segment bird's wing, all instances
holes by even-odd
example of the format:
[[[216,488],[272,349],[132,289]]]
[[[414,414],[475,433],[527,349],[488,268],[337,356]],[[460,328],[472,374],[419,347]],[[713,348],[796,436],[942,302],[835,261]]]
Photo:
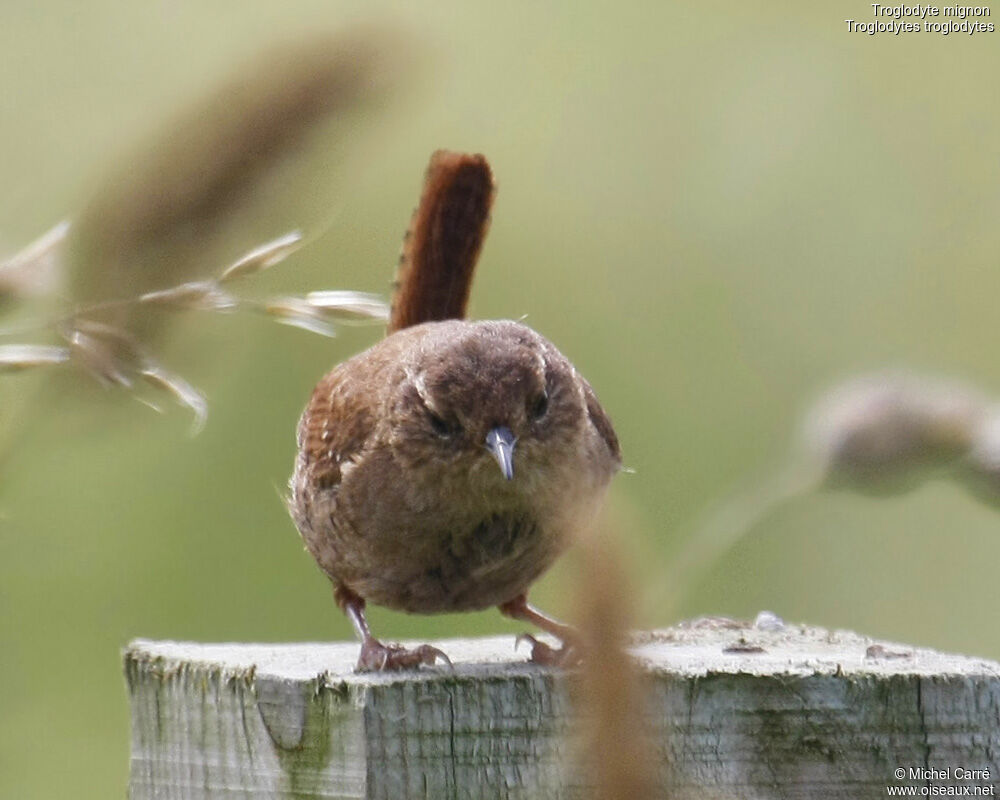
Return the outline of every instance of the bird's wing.
[[[300,454],[317,487],[331,488],[340,484],[344,471],[355,459],[370,439],[375,422],[371,403],[365,398],[358,397],[358,391],[366,387],[366,381],[358,380],[356,374],[349,380],[344,380],[350,373],[341,366],[333,370],[317,384],[300,422],[298,434]]]
[[[590,384],[585,379],[580,378],[583,388],[587,411],[590,420],[607,446],[614,459],[621,464],[621,454],[619,442],[610,418],[604,410]]]

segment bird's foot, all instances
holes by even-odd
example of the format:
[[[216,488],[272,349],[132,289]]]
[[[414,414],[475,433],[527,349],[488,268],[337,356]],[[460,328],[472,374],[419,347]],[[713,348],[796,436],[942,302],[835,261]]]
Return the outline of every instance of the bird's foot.
[[[394,671],[419,668],[422,664],[432,666],[439,660],[451,668],[452,663],[446,654],[439,649],[426,644],[410,649],[394,644],[384,644],[376,639],[370,638],[363,642],[355,672],[373,672]]]
[[[557,649],[539,640],[531,634],[520,634],[515,641],[515,650],[523,640],[531,644],[531,652],[530,663],[551,667],[570,668],[578,666],[583,659],[582,648],[576,643],[569,641],[564,641],[561,647]]]

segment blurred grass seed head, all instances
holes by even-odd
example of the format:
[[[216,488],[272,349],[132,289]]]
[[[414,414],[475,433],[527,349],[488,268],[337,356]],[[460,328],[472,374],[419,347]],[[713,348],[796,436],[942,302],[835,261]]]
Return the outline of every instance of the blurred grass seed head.
[[[63,261],[72,269],[68,294],[74,307],[45,321],[1,333],[46,332],[63,340],[64,346],[22,343],[0,346],[0,371],[68,364],[78,366],[105,385],[135,392],[139,384],[151,385],[194,413],[196,430],[204,423],[208,407],[204,397],[190,383],[158,362],[148,347],[153,334],[177,314],[150,315],[148,310],[229,312],[245,308],[323,335],[334,336],[337,323],[387,319],[387,308],[380,298],[352,291],[326,291],[255,301],[235,294],[233,285],[279,263],[305,243],[303,234],[297,230],[254,248],[209,278],[194,255],[227,220],[236,214],[268,174],[295,152],[307,135],[332,116],[381,106],[402,79],[406,48],[387,31],[370,29],[337,36],[320,36],[272,49],[240,70],[234,79],[185,112],[153,141],[124,163],[73,224],[63,221],[0,266],[0,300],[14,300],[42,294],[53,296],[60,287]],[[137,398],[159,410],[159,405],[136,393]]]
[[[288,43],[265,52],[239,69],[231,80],[185,111],[127,160],[96,194],[75,223],[70,245],[73,298],[83,302],[133,296],[202,276],[191,273],[198,247],[249,199],[266,176],[297,151],[308,135],[334,116],[378,111],[406,79],[409,49],[400,36],[381,29],[366,29]]]

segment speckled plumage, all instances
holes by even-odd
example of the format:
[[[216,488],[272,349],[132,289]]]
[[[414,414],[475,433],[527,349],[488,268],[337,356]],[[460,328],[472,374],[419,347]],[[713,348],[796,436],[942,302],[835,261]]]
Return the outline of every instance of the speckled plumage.
[[[404,611],[426,613],[480,609],[507,602],[524,593],[568,545],[576,528],[590,523],[621,460],[616,435],[590,386],[550,342],[524,325],[508,321],[471,322],[452,320],[406,327],[332,370],[317,386],[298,426],[299,451],[291,487],[291,510],[308,549],[335,584],[370,602]],[[503,424],[517,436],[514,478],[506,481],[483,442],[489,430]],[[541,397],[548,398],[540,415]]]
[[[298,425],[298,452],[289,506],[307,547],[334,584],[334,596],[361,641],[358,670],[404,669],[448,660],[446,654],[428,645],[410,648],[380,642],[370,631],[366,615],[367,601],[403,611],[422,613],[474,610],[496,605],[501,614],[535,625],[563,642],[558,651],[530,636],[533,662],[571,664],[581,653],[576,632],[527,604],[527,589],[569,544],[574,532],[590,523],[621,460],[616,435],[590,386],[549,341],[524,325],[508,321],[464,322],[474,268],[487,231],[495,190],[491,169],[484,156],[438,151],[431,156],[420,201],[404,242],[385,339],[334,369],[318,383]]]

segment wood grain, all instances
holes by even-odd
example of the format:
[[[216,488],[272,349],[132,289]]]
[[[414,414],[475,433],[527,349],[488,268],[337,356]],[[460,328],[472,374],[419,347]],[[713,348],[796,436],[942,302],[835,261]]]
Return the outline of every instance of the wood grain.
[[[132,715],[131,798],[149,798],[537,798],[544,800],[587,797],[581,770],[574,766],[572,676],[518,662],[511,636],[437,643],[456,660],[455,671],[439,668],[392,675],[353,675],[357,644],[213,645],[136,641],[124,652]],[[986,769],[989,780],[951,781],[954,786],[994,786],[1000,775],[1000,664],[805,626],[740,624],[725,620],[704,621],[635,636],[632,651],[651,679],[646,705],[658,778],[670,798],[885,798],[887,786],[929,782],[893,779],[894,769]]]

